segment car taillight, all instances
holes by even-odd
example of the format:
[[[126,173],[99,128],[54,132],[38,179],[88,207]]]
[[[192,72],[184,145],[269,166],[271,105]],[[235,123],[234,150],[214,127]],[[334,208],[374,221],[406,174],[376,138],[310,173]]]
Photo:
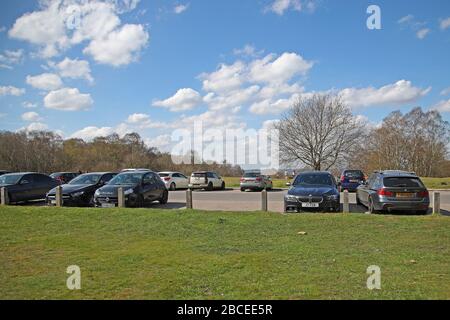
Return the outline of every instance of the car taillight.
[[[240,182],[245,182],[245,179],[244,178],[240,178]]]
[[[166,181],[169,181],[170,179],[170,177],[164,177],[165,182]]]
[[[429,197],[429,193],[426,189],[425,191],[422,191],[418,193],[418,197],[423,198],[427,198]]]
[[[342,181],[340,182],[344,182],[345,181],[345,177],[346,176],[342,175],[340,180]]]
[[[394,193],[383,188],[381,189],[379,189],[378,192],[377,192],[379,196],[383,196],[392,197],[394,196]]]

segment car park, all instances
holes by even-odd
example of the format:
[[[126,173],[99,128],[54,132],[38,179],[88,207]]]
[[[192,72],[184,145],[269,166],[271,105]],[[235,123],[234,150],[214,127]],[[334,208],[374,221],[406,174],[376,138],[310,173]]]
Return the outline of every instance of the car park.
[[[357,188],[366,181],[366,179],[364,173],[360,170],[344,170],[341,175],[339,184],[341,192],[346,190],[350,192],[356,192]]]
[[[291,186],[284,199],[284,204],[285,212],[318,211],[329,211],[340,212],[340,196],[335,179],[329,172],[318,172],[306,172],[298,174],[294,179]]]
[[[179,172],[159,172],[158,174],[163,182],[165,183],[167,189],[171,190],[169,191],[174,191],[178,189],[187,189],[189,186],[189,178]]]
[[[88,173],[80,175],[68,183],[61,186],[63,206],[94,206],[94,194],[96,190],[103,186],[113,178],[117,174],[112,172],[98,172],[94,173]],[[56,187],[48,192],[46,199],[48,205],[56,205]]]
[[[166,204],[168,200],[168,191],[164,183],[156,173],[146,170],[135,170],[137,171],[124,172],[117,175],[104,186],[97,190],[94,195],[94,202],[96,207],[105,207],[103,208],[116,207],[118,204],[118,191],[120,187],[124,190],[125,202],[126,207],[142,207],[157,200],[162,204]]]
[[[209,191],[216,189],[224,190],[226,186],[222,178],[218,174],[214,172],[204,171],[200,171],[198,172],[194,172],[191,176],[189,182],[189,188],[194,189],[203,189]]]
[[[0,187],[5,187],[8,194],[9,203],[15,203],[27,201],[45,199],[47,192],[53,188],[59,185],[59,182],[45,174],[30,172],[24,173],[13,173],[0,176]]]
[[[79,175],[78,173],[70,172],[58,172],[56,173],[49,174],[51,175],[49,176],[58,181],[62,184],[66,184],[68,183]]]
[[[421,180],[416,174],[411,172],[385,170],[387,171],[377,171],[372,174],[366,183],[358,187],[356,197],[358,204],[362,204],[368,208],[370,213],[374,213],[386,211],[389,212],[400,210],[421,214],[427,214],[430,205],[429,192]]]
[[[240,180],[240,190],[243,192],[247,190],[257,190],[261,191],[265,189],[266,190],[272,190],[273,188],[273,183],[270,177],[265,175],[262,175],[260,171],[246,171]]]

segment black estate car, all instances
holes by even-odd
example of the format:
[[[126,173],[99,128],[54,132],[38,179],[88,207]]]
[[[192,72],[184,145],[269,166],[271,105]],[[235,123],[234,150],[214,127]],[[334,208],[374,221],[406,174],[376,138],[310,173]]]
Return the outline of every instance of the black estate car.
[[[340,196],[335,179],[329,172],[305,172],[299,174],[295,177],[291,187],[284,199],[285,212],[318,211],[331,211],[340,212]]]
[[[366,183],[358,187],[356,196],[358,204],[362,204],[368,208],[370,213],[386,211],[390,212],[396,210],[403,210],[419,214],[427,214],[430,203],[429,192],[423,183],[417,175],[411,172],[387,170],[385,171],[374,172]]]
[[[80,175],[68,183],[61,186],[62,191],[63,206],[94,206],[94,194],[97,189],[103,186],[113,178],[117,174],[110,172],[98,172],[96,173],[89,173]],[[48,192],[46,199],[48,205],[52,205],[56,204],[56,187]]]
[[[59,185],[59,182],[44,174],[29,172],[27,173],[13,173],[0,176],[0,187],[5,187],[8,193],[9,202],[14,203],[33,200],[45,199],[47,191]]]
[[[118,189],[123,188],[127,207],[142,207],[146,204],[156,201],[158,201],[162,204],[166,204],[168,200],[168,191],[164,183],[160,178],[158,174],[147,170],[135,170],[137,171],[124,172],[119,174],[115,177],[107,184],[95,192],[95,206],[100,207],[116,207],[118,203]]]

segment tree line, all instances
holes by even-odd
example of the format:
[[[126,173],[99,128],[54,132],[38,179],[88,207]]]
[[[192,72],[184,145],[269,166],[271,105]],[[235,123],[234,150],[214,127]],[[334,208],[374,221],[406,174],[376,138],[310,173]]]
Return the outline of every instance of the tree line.
[[[243,172],[240,167],[224,163],[180,164],[174,164],[169,153],[161,152],[157,148],[146,145],[138,133],[126,134],[123,138],[116,134],[96,138],[91,141],[85,141],[81,139],[64,139],[56,133],[47,131],[17,132],[2,131],[0,135],[0,169],[16,172],[25,171],[48,173],[65,171],[76,172],[85,172],[108,171],[117,172],[125,168],[148,168],[155,171],[178,171],[188,175],[196,170],[212,170],[223,176],[239,176]]]

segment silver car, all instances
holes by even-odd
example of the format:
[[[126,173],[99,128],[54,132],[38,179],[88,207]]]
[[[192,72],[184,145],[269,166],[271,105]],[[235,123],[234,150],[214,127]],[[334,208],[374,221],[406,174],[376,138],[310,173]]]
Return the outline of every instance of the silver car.
[[[358,204],[362,204],[368,208],[370,213],[374,213],[386,211],[389,212],[396,210],[401,210],[408,211],[412,213],[423,214],[427,214],[430,204],[429,193],[423,183],[418,176],[411,172],[386,170],[388,171],[384,171],[374,172],[371,176],[368,181],[358,187],[356,196]]]
[[[257,190],[261,191],[265,189],[268,190],[272,190],[273,188],[273,183],[270,177],[262,174],[258,172],[246,172],[240,180],[240,190],[243,192],[247,190]]]

